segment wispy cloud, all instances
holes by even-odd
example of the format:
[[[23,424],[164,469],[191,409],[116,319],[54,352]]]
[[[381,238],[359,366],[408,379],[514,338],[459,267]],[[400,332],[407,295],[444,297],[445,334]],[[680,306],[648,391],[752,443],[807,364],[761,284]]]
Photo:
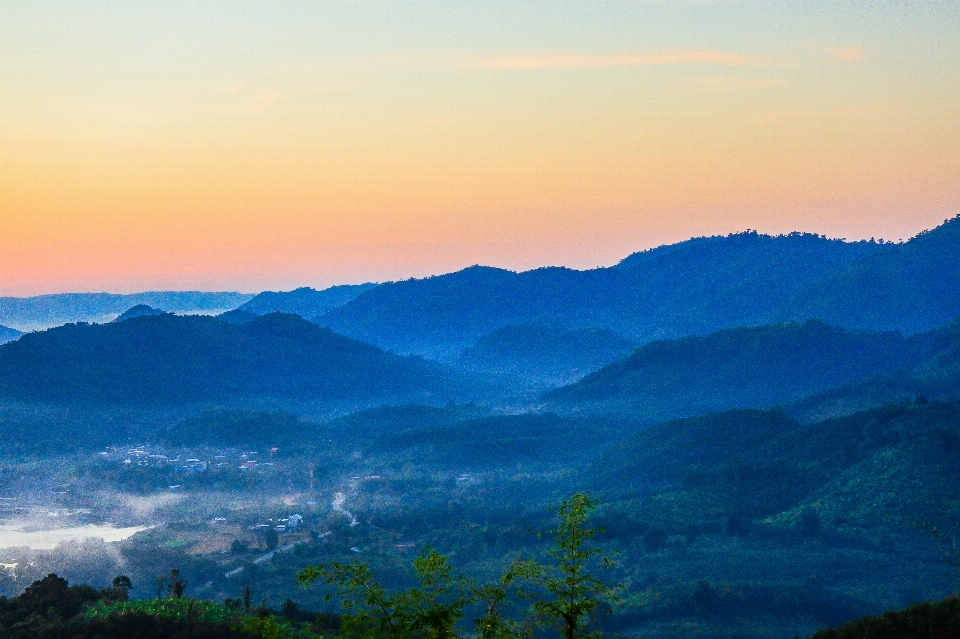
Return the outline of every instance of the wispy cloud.
[[[761,66],[769,64],[768,60],[754,56],[707,50],[682,50],[634,55],[601,55],[579,54],[501,56],[485,58],[466,63],[466,66],[479,69],[510,70],[567,69],[654,66],[702,63],[731,66]]]
[[[820,43],[810,42],[806,43],[809,48],[824,52],[831,56],[834,60],[847,62],[857,60],[863,57],[863,53],[862,48],[856,46],[838,47],[832,45]]]

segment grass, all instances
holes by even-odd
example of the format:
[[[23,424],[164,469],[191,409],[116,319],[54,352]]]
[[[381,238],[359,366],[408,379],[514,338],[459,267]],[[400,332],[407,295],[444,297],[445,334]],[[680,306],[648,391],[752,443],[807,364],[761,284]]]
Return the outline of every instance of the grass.
[[[207,623],[225,623],[235,630],[248,633],[266,639],[316,639],[323,636],[307,627],[298,627],[288,621],[272,615],[252,614],[209,601],[186,598],[162,598],[117,602],[106,604],[100,601],[86,611],[86,615],[91,618],[137,613],[141,613],[157,617],[166,617],[178,620],[202,624]]]

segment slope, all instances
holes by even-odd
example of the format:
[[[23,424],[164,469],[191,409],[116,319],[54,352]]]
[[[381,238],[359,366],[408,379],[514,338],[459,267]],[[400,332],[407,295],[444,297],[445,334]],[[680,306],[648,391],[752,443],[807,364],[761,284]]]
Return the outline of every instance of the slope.
[[[921,233],[904,244],[893,245],[867,254],[829,274],[801,292],[778,315],[785,319],[815,317],[827,322],[852,327],[879,330],[898,330],[906,334],[918,332],[942,325],[960,315],[960,215],[934,229]]]
[[[351,301],[364,292],[376,286],[376,284],[367,283],[358,285],[339,285],[318,291],[312,288],[304,287],[288,292],[262,292],[236,309],[258,316],[276,312],[300,315],[304,319],[313,320],[327,312]]]
[[[4,344],[11,341],[18,339],[23,333],[20,331],[0,325],[0,345]]]
[[[151,403],[174,404],[225,398],[274,397],[299,398],[333,401],[350,399],[382,400],[405,395],[429,396],[451,389],[451,382],[441,369],[416,358],[403,358],[336,334],[292,315],[271,314],[237,326],[212,317],[164,315],[139,317],[115,324],[97,325],[73,324],[29,335],[0,348],[0,395],[30,401],[93,403]]]
[[[771,532],[777,530],[805,535],[828,531],[862,536],[918,534],[917,524],[942,525],[956,520],[955,486],[960,474],[954,460],[960,445],[960,403],[932,403],[921,405],[889,406],[805,426],[776,411],[734,411],[667,422],[642,431],[598,456],[584,475],[589,484],[609,502],[622,502],[621,508],[642,499],[646,516],[669,533],[681,533],[687,528],[763,525]],[[729,521],[734,515],[743,521]]]
[[[507,375],[544,386],[569,383],[586,374],[626,356],[637,345],[613,331],[593,328],[569,329],[538,322],[532,322],[504,327],[482,337],[472,346],[464,350],[456,361],[456,366],[465,370]]]
[[[564,406],[589,405],[610,410],[627,410],[655,419],[666,419],[734,408],[762,408],[797,399],[842,383],[911,364],[916,357],[903,337],[896,333],[851,332],[813,320],[802,324],[796,323],[728,329],[705,336],[693,336],[670,341],[652,342],[638,349],[627,358],[603,368],[574,384],[546,393],[544,399]]]
[[[891,403],[911,402],[918,398],[945,400],[960,400],[960,317],[949,324],[908,338],[908,347],[915,355],[915,364],[911,366],[848,383],[800,400],[784,408],[788,413],[803,421],[815,421],[853,413]]]
[[[386,348],[450,359],[482,336],[502,327],[534,321],[557,322],[572,328],[606,328],[635,341],[708,332],[737,325],[759,323],[803,289],[837,267],[882,247],[872,242],[849,243],[804,233],[774,237],[749,232],[722,237],[699,238],[633,255],[614,267],[580,271],[563,268],[543,268],[520,273],[480,266],[445,275],[380,285],[317,320],[341,333]]]

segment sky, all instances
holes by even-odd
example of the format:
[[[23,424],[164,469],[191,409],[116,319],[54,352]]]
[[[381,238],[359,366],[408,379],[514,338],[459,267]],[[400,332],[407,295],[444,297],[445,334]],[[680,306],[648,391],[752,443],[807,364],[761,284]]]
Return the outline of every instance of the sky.
[[[0,1],[0,295],[22,296],[66,291],[237,290],[248,292],[423,277],[481,263],[520,271],[550,264],[586,269],[615,263],[634,251],[699,236],[755,229],[765,233],[814,232],[834,237],[904,239],[960,213],[960,2],[811,2],[663,1],[633,2],[496,1],[126,2],[26,2]]]

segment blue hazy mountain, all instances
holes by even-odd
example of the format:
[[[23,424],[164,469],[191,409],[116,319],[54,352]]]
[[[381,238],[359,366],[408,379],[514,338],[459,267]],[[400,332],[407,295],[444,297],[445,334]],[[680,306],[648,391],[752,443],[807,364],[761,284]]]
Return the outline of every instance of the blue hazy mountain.
[[[312,288],[305,287],[287,292],[262,292],[240,306],[238,310],[258,316],[275,312],[295,314],[309,320],[314,320],[329,311],[351,301],[364,292],[378,285],[375,284],[368,284],[334,286],[319,291]]]
[[[52,403],[129,404],[184,404],[215,399],[268,397],[338,401],[387,401],[396,397],[437,398],[452,387],[447,372],[418,358],[398,356],[340,335],[295,316],[275,313],[238,325],[209,316],[178,316],[170,314],[137,317],[118,323],[89,325],[72,324],[28,335],[0,348],[0,394],[14,399]]]
[[[541,384],[563,384],[572,382],[586,374],[624,357],[636,347],[635,343],[608,329],[586,328],[569,329],[536,321],[501,328],[480,338],[476,343],[463,351],[455,362],[456,366],[465,370],[497,374]]]
[[[157,309],[145,304],[139,304],[127,310],[115,319],[112,321],[116,323],[124,321],[137,317],[148,316],[152,316],[164,314],[164,311]]]
[[[793,320],[820,319],[845,328],[896,329],[910,334],[941,325],[960,313],[960,257],[960,221],[955,219],[899,245],[869,241],[848,242],[803,232],[773,237],[750,231],[726,236],[704,237],[633,254],[614,267],[582,271],[550,267],[519,273],[495,268],[476,266],[446,275],[383,284],[314,319],[340,333],[399,352],[416,353],[451,361],[483,336],[503,327],[531,322],[556,323],[572,328],[604,328],[637,342],[713,332],[725,328]]]
[[[23,333],[15,329],[0,325],[0,344],[4,344],[11,341],[18,339]]]
[[[883,247],[879,243],[834,241],[817,235],[797,234],[775,237],[749,232],[723,237],[699,238],[633,255],[614,267],[581,271],[565,268],[543,268],[520,273],[480,266],[430,278],[383,284],[317,319],[320,323],[346,335],[395,350],[451,359],[483,336],[502,327],[534,321],[562,324],[571,328],[601,328],[614,331],[635,342],[707,332],[733,326],[763,322],[803,290],[835,269]]]
[[[836,387],[803,399],[786,407],[789,413],[805,421],[815,421],[849,414],[889,404],[915,401],[916,397],[941,401],[960,400],[960,318],[945,326],[912,336],[908,340],[908,346],[912,352],[913,365],[884,373],[880,373]]]
[[[23,331],[39,330],[74,322],[108,322],[132,307],[141,304],[163,309],[172,313],[209,313],[222,312],[234,308],[250,299],[253,295],[231,292],[149,292],[125,295],[102,293],[78,293],[46,295],[22,298],[10,297],[0,297],[0,323]]]
[[[260,316],[239,308],[217,315],[218,318],[229,323],[236,324],[241,324],[255,319]]]
[[[545,399],[566,406],[596,406],[608,411],[624,410],[660,420],[734,408],[764,408],[798,399],[852,381],[916,364],[923,357],[901,334],[894,332],[850,331],[812,320],[806,322],[727,329],[704,336],[690,336],[674,340],[659,340],[640,347],[628,357],[592,373],[577,383],[546,393]]]
[[[782,318],[799,318],[816,317],[826,322],[845,326],[881,330],[899,330],[905,333],[915,333],[943,325],[960,315],[960,215],[934,229],[920,234],[905,243],[885,246],[839,268],[802,291],[785,308]]]

